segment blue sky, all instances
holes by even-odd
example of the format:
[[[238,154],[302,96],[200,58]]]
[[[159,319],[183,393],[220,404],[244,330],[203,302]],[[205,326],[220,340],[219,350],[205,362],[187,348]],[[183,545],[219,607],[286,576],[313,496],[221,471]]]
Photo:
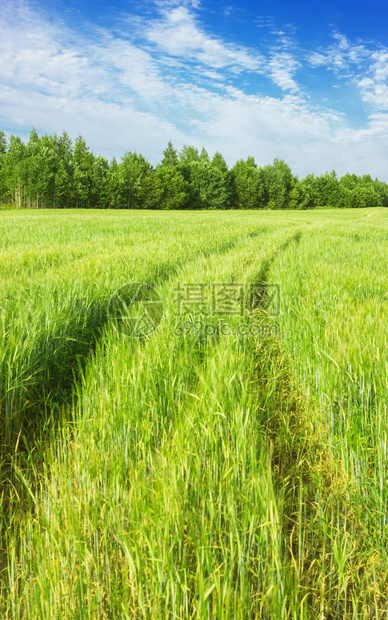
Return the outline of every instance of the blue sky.
[[[154,164],[161,160],[163,150],[170,139],[178,150],[186,143],[206,148],[211,155],[217,150],[221,151],[230,166],[239,158],[254,156],[259,165],[270,163],[275,156],[285,159],[300,178],[311,172],[318,174],[335,169],[340,176],[348,171],[388,179],[388,0],[320,3],[218,0],[158,0],[128,1],[76,0],[45,2],[2,0],[0,7],[0,129],[27,138],[32,126],[40,133],[61,133],[65,129],[73,139],[81,133],[95,154],[120,157],[126,151],[139,151]]]

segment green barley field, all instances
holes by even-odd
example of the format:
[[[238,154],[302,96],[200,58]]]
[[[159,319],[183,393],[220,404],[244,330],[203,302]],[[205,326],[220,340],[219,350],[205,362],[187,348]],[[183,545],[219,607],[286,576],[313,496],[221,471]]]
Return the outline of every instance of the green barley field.
[[[0,510],[0,617],[6,619],[156,619],[240,619],[380,619],[388,617],[388,336],[388,211],[382,208],[349,210],[190,212],[88,211],[2,211],[0,222],[1,297],[0,304],[1,501]]]

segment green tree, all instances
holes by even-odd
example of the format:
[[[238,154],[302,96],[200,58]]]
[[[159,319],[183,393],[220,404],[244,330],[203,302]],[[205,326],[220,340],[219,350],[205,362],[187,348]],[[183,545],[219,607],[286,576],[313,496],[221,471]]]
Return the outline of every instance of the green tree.
[[[91,188],[91,206],[94,208],[107,208],[109,205],[109,195],[108,172],[109,168],[108,161],[103,156],[99,155],[99,156],[94,157],[92,165]]]
[[[388,184],[377,179],[376,178],[373,182],[373,186],[375,190],[379,197],[380,202],[382,207],[388,207]]]
[[[191,192],[190,199],[190,208],[197,209],[224,209],[230,207],[229,197],[227,189],[225,177],[221,171],[216,167],[212,165],[209,161],[202,160],[200,161],[193,161],[190,165],[191,170],[190,179],[190,188]]]
[[[151,172],[152,168],[148,161],[141,155],[134,152],[126,152],[118,167],[120,195],[121,197],[121,207],[131,209],[140,209],[145,208],[146,200],[145,193],[148,180],[148,176]]]
[[[56,206],[63,208],[69,207],[71,203],[71,199],[74,194],[74,178],[73,155],[73,147],[72,142],[66,131],[56,141],[56,149],[58,157],[58,165],[55,184],[56,200]]]
[[[73,168],[73,205],[77,208],[88,208],[91,206],[92,194],[92,189],[93,163],[94,157],[90,150],[86,145],[85,141],[81,135],[76,138],[74,146],[72,162]]]
[[[222,173],[226,175],[228,172],[228,167],[224,158],[220,152],[216,151],[211,161],[212,165],[219,169]]]
[[[175,150],[171,141],[169,141],[168,144],[167,148],[163,151],[163,158],[161,164],[163,166],[177,166],[179,162],[177,151]]]
[[[26,197],[27,206],[37,208],[41,206],[39,202],[42,189],[41,186],[43,174],[42,166],[44,165],[41,149],[40,139],[36,130],[33,127],[30,132],[25,151],[25,158],[26,180],[24,189]]]
[[[354,207],[358,208],[362,208],[367,207],[376,208],[382,206],[379,194],[375,190],[372,183],[366,185],[358,184],[354,191]]]
[[[289,202],[288,207],[292,209],[310,209],[315,207],[315,203],[313,190],[311,186],[305,180],[301,181],[295,177],[293,186],[289,193]]]
[[[220,152],[216,151],[213,156],[211,163],[214,168],[218,169],[223,176],[224,180],[225,188],[227,195],[227,199],[228,207],[231,208],[234,206],[233,181],[231,172],[228,168],[227,164],[224,158]]]
[[[7,141],[5,132],[2,130],[0,130],[0,155],[5,155],[7,148]]]
[[[210,160],[208,153],[204,147],[203,147],[201,151],[201,153],[199,159],[202,162],[209,162]]]
[[[272,165],[265,166],[262,170],[266,196],[267,200],[267,207],[273,209],[282,209],[288,207],[290,199],[290,193],[294,186],[295,181],[290,168],[284,161],[277,158],[275,158]]]
[[[231,183],[233,195],[233,207],[240,209],[255,209],[264,207],[264,187],[261,173],[258,169],[255,161],[253,157],[248,157],[246,161],[241,159],[237,161],[231,170]]]
[[[335,207],[338,205],[340,188],[339,187],[339,181],[334,170],[329,173],[327,171],[325,174],[315,178],[315,194],[316,206],[322,206]]]
[[[10,137],[8,147],[3,157],[3,163],[2,167],[4,183],[7,189],[11,203],[18,208],[24,206],[25,202],[25,197],[24,190],[26,179],[26,171],[25,162],[26,148],[20,137],[12,135]]]
[[[184,145],[179,154],[179,160],[178,169],[186,182],[187,186],[187,192],[186,208],[198,208],[196,205],[198,201],[198,197],[193,185],[192,184],[192,162],[200,162],[200,158],[197,147]]]
[[[27,177],[25,189],[27,204],[31,207],[37,207],[54,208],[67,205],[61,204],[63,197],[69,191],[70,185],[68,176],[65,172],[64,154],[61,149],[61,141],[56,134],[50,135],[44,135],[39,138],[35,129],[31,130],[28,142],[26,146],[26,163]]]
[[[5,181],[3,165],[4,167],[4,160],[7,149],[7,142],[6,135],[4,131],[0,130],[0,204],[6,203],[8,191]]]
[[[115,157],[114,156],[108,168],[107,175],[107,192],[108,204],[110,208],[120,208],[123,202],[121,194],[120,178],[119,173],[119,166]]]
[[[200,159],[199,152],[198,154],[198,149],[193,146],[190,146],[184,145],[181,150],[179,154],[179,159],[180,163],[187,164],[188,164],[194,161],[199,161]]]
[[[145,200],[145,208],[154,209],[179,209],[185,206],[188,198],[187,190],[188,186],[181,173],[178,169],[170,165],[160,165],[155,168],[157,169],[146,176],[143,183]]]

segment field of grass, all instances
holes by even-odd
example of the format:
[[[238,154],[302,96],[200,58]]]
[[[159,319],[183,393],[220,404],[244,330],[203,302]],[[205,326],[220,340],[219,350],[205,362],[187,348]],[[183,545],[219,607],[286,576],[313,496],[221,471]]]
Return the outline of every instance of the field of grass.
[[[320,210],[312,212],[243,212],[11,211],[1,213],[0,394],[1,455],[0,558],[0,617],[7,619],[283,619],[388,618],[388,379],[387,346],[388,308],[388,213],[386,209]],[[130,337],[110,311],[115,290],[132,281],[153,284],[163,303],[163,317],[157,329],[140,338]],[[229,311],[215,303],[214,291],[229,292]],[[177,298],[182,290],[193,293],[179,314]],[[257,281],[262,283],[253,305],[247,292]]]

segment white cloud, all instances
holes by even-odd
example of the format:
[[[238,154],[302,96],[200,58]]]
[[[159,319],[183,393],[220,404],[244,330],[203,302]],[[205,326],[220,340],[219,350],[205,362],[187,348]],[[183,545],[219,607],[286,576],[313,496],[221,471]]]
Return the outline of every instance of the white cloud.
[[[186,7],[181,5],[169,10],[163,10],[162,17],[152,21],[146,33],[149,41],[155,44],[166,53],[178,57],[198,61],[205,65],[217,69],[234,66],[242,70],[254,71],[259,69],[264,61],[258,53],[250,52],[244,48],[224,43],[215,37],[207,35],[198,25],[194,16]]]
[[[360,89],[364,101],[371,105],[373,109],[381,112],[383,110],[388,111],[388,50],[381,50],[371,54],[371,65],[368,74],[370,76],[362,78],[358,82],[358,86]]]
[[[360,68],[370,56],[373,53],[360,43],[355,44],[350,42],[344,35],[334,32],[332,35],[334,42],[325,49],[311,51],[307,55],[307,60],[310,65],[314,67],[326,66],[327,68],[339,73],[343,70],[347,70],[352,66],[356,68]]]
[[[108,78],[109,82],[116,82],[115,86],[130,87],[130,91],[134,93],[147,102],[160,102],[167,94],[167,89],[157,64],[149,53],[135,46],[124,40],[115,38],[110,33],[105,33],[100,44],[89,46],[89,56],[94,60],[94,72],[97,65],[102,68]]]
[[[276,156],[284,158],[300,176],[312,172],[321,173],[334,167],[340,175],[349,171],[388,179],[386,145],[388,134],[387,107],[388,51],[383,49],[371,50],[365,45],[351,43],[346,37],[337,35],[327,49],[315,50],[304,55],[283,35],[271,46],[252,49],[223,40],[206,31],[192,10],[198,3],[183,2],[160,2],[160,13],[146,23],[137,15],[123,23],[120,36],[107,29],[84,34],[76,33],[59,20],[55,21],[19,2],[5,2],[0,9],[0,128],[23,135],[33,126],[43,132],[68,131],[73,138],[80,132],[96,153],[120,156],[127,150],[138,150],[156,164],[170,139],[178,150],[185,143],[206,147],[210,153],[220,149],[229,164],[252,154],[260,164],[268,163]],[[359,88],[361,105],[363,99],[369,110],[369,121],[363,129],[352,129],[342,112],[311,104],[302,81],[303,71],[320,71],[325,67],[335,72],[335,83],[347,84],[341,75],[345,70],[349,80]],[[259,85],[266,81],[277,86],[269,96],[261,95]]]
[[[200,26],[194,14],[188,10],[186,6],[181,5],[170,9],[163,9],[161,18],[152,20],[145,32],[147,39],[159,49],[171,56],[201,63],[203,67],[218,70],[222,69],[234,75],[244,72],[254,72],[267,76],[282,90],[295,92],[300,89],[293,76],[300,63],[286,49],[292,44],[283,31],[274,33],[280,38],[276,48],[266,57],[262,55],[258,51],[224,42],[213,36],[208,35]]]
[[[388,67],[388,49],[381,47],[376,50],[370,44],[360,43],[353,44],[343,35],[337,33],[333,35],[334,43],[325,50],[316,51],[310,54],[308,58],[309,64],[314,67],[324,67],[335,72],[337,76],[341,78],[343,84],[349,83],[356,86],[360,93],[360,99],[367,104],[366,110],[369,116],[369,125],[360,131],[352,137],[352,144],[357,145],[357,138],[361,141],[367,141],[376,145],[376,153],[373,164],[379,166],[376,159],[380,158],[384,163],[381,168],[387,164],[387,155],[381,147],[381,137],[386,137],[388,124]],[[346,134],[341,137],[346,141],[350,134]],[[332,88],[338,88],[339,84],[332,84]],[[382,172],[385,177],[387,177],[387,172]]]
[[[288,90],[293,93],[298,91],[299,87],[292,76],[299,67],[299,62],[290,54],[285,52],[281,52],[273,55],[268,64],[269,71],[274,83],[278,85],[283,90]]]

